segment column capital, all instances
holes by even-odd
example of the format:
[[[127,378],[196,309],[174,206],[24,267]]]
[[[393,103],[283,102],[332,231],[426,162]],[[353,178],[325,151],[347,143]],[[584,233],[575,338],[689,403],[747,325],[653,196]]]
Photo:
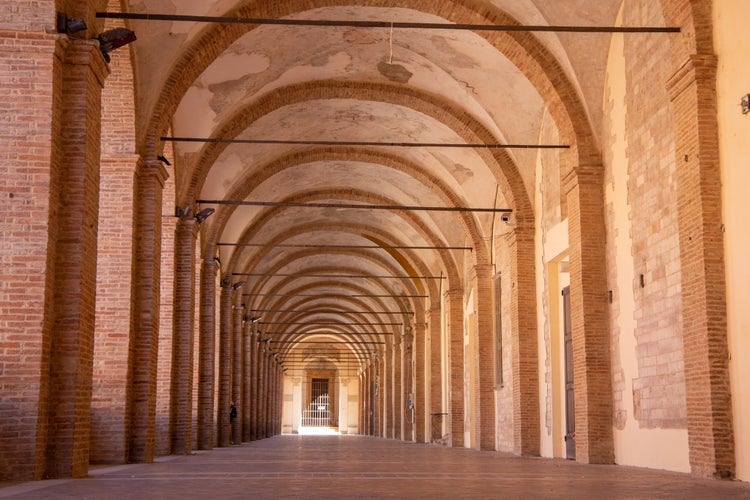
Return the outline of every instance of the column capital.
[[[671,101],[673,101],[695,82],[704,81],[715,85],[718,63],[716,55],[712,54],[695,54],[690,56],[667,82],[667,88]]]
[[[141,155],[136,170],[136,176],[139,178],[145,179],[150,177],[157,181],[163,189],[167,180],[169,179],[169,173],[163,164],[157,160],[145,159]]]
[[[580,185],[591,185],[602,186],[603,168],[601,164],[592,164],[590,165],[579,165],[566,174],[562,180],[563,188],[566,193],[570,193],[574,189]]]

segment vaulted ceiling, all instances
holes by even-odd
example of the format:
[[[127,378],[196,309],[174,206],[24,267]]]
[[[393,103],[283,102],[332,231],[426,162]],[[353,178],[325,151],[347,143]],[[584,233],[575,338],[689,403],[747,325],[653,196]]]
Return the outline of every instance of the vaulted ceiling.
[[[159,153],[166,147],[174,157],[177,203],[216,208],[216,213],[203,224],[201,242],[204,259],[220,256],[223,277],[242,282],[248,314],[263,316],[260,328],[277,339],[315,339],[362,342],[388,340],[379,332],[393,333],[423,314],[427,296],[436,301],[441,291],[463,288],[467,266],[492,263],[492,242],[514,225],[502,224],[499,212],[422,210],[417,207],[508,208],[515,224],[532,224],[534,197],[538,148],[444,147],[469,144],[572,145],[558,155],[596,155],[605,67],[610,35],[555,32],[504,32],[464,29],[403,28],[389,23],[614,26],[621,0],[521,0],[329,1],[148,0],[123,2],[124,13],[331,21],[383,21],[386,27],[282,25],[139,19],[127,21],[139,39],[131,47],[135,67],[140,147]],[[202,139],[197,141],[163,140],[163,137]]]

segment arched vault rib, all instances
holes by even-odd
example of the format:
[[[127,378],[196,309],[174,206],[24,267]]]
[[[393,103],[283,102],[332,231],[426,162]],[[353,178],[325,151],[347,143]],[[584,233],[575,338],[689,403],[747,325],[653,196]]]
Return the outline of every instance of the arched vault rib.
[[[523,72],[549,106],[550,112],[562,135],[576,147],[577,163],[589,165],[600,165],[600,158],[586,110],[574,86],[560,64],[538,38],[530,33],[508,33],[480,32],[481,36],[494,46]],[[171,119],[190,86],[216,58],[235,41],[255,27],[237,24],[223,25],[207,25],[184,50],[167,75],[161,92],[147,118],[148,123],[137,129],[145,131],[139,138],[139,148],[149,157],[160,151],[159,137],[169,129]],[[450,22],[465,24],[520,24],[512,16],[493,6],[480,6],[472,0],[455,0],[451,1],[421,3],[419,11],[444,18]],[[337,0],[318,0],[314,2],[298,0],[259,5],[254,0],[228,11],[225,15],[235,17],[283,17],[322,7],[351,5],[378,7],[403,7],[403,2],[395,0],[359,0],[342,4]]]
[[[301,226],[292,226],[274,237],[270,244],[280,244],[288,238],[321,231],[327,231],[348,233],[365,237],[376,237],[385,241],[390,245],[396,246],[405,243],[393,239],[389,234],[382,230],[360,224],[346,223],[331,224],[327,223],[323,225],[306,224]],[[254,269],[272,249],[269,247],[256,249],[252,257],[241,265],[234,263],[240,261],[242,257],[239,253],[230,260],[230,268]],[[419,273],[426,275],[431,272],[428,266],[413,251],[403,250],[397,253],[404,255]],[[426,283],[429,294],[435,296],[439,290],[431,280]]]
[[[310,202],[318,200],[331,198],[369,203],[386,204],[394,204],[392,199],[370,193],[354,192],[350,190],[323,190],[313,192],[301,193],[284,201],[293,202]],[[249,242],[254,234],[258,232],[264,225],[272,223],[275,215],[282,211],[284,207],[274,207],[264,211],[251,225],[247,227],[238,242],[243,243]],[[432,233],[430,229],[413,212],[404,212],[401,216],[411,227],[420,233],[425,240],[436,246],[444,243],[439,236]],[[452,285],[461,283],[460,274],[452,259],[442,259],[448,278]],[[252,264],[230,261],[228,271],[239,268],[250,268]]]
[[[277,89],[260,98],[251,100],[238,107],[233,116],[217,127],[212,138],[232,139],[237,137],[258,119],[276,110],[292,104],[314,100],[349,99],[380,102],[406,107],[417,111],[451,129],[468,143],[496,143],[496,138],[480,122],[446,100],[400,84],[336,80],[323,80],[291,85]],[[517,167],[506,150],[498,149],[480,149],[476,152],[482,157],[485,166],[491,171],[502,191],[504,197],[514,210],[519,225],[525,225],[533,221],[533,206],[522,177]],[[189,202],[197,198],[210,168],[228,146],[226,142],[212,143],[204,145],[192,162],[189,185],[179,189],[178,198]]]
[[[260,185],[265,181],[289,168],[293,168],[308,162],[331,161],[353,161],[367,163],[375,163],[409,175],[425,186],[429,186],[449,206],[466,206],[464,200],[440,179],[415,163],[392,153],[380,150],[347,147],[341,148],[329,148],[315,147],[293,152],[279,157],[255,170],[249,171],[234,184],[238,187],[228,189],[228,199],[246,199]],[[487,250],[475,218],[469,213],[459,213],[457,214],[478,255],[477,260],[483,262],[486,258]],[[235,210],[236,206],[222,206],[212,220],[206,239],[207,243],[215,241],[223,231]],[[208,248],[209,253],[214,249]]]
[[[361,298],[344,296],[339,293],[332,293],[330,289],[338,289],[345,290],[357,295],[367,295],[372,291],[356,283],[336,281],[317,280],[303,284],[291,289],[281,290],[280,286],[274,287],[258,302],[259,308],[285,307],[292,298],[302,298],[316,290],[321,290],[314,297],[328,300],[347,301],[352,301],[363,306],[371,307],[367,301],[371,301],[383,309],[389,308],[387,302],[394,303],[402,314],[408,310],[404,303],[408,303],[415,314],[419,311],[423,311],[422,302],[414,299],[395,296],[386,298],[380,297],[368,296],[366,301]],[[274,297],[278,292],[289,296]]]

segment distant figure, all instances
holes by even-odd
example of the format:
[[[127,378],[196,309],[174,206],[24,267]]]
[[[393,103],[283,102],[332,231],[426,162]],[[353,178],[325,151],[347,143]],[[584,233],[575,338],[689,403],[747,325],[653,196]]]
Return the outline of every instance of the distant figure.
[[[230,404],[230,444],[234,445],[233,441],[232,430],[232,424],[234,420],[237,416],[237,410],[235,405],[232,401]]]

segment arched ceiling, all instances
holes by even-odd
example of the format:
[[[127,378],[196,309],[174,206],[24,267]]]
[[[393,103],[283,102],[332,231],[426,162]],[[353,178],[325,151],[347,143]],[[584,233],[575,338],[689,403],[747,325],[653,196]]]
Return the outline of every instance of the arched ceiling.
[[[475,144],[539,144],[544,120],[554,120],[560,138],[579,150],[595,151],[609,35],[560,33],[509,34],[447,29],[406,29],[225,24],[180,21],[128,20],[139,40],[130,47],[135,66],[139,132],[144,151],[162,151],[161,136],[240,140],[300,141],[296,144],[276,144],[168,141],[174,156],[178,204],[217,210],[202,226],[203,258],[221,257],[223,277],[243,282],[248,315],[263,316],[258,324],[283,357],[304,346],[287,343],[312,340],[341,342],[337,347],[361,360],[408,327],[443,290],[461,288],[467,264],[489,264],[492,238],[508,229],[493,212],[369,209],[338,206],[356,204],[398,207],[508,207],[522,223],[531,224],[537,150],[322,144],[316,142]],[[613,26],[622,0],[439,0],[404,2],[381,0],[344,1],[124,0],[123,12],[144,14],[434,23]],[[269,202],[286,206],[245,206],[205,203],[197,200]]]

